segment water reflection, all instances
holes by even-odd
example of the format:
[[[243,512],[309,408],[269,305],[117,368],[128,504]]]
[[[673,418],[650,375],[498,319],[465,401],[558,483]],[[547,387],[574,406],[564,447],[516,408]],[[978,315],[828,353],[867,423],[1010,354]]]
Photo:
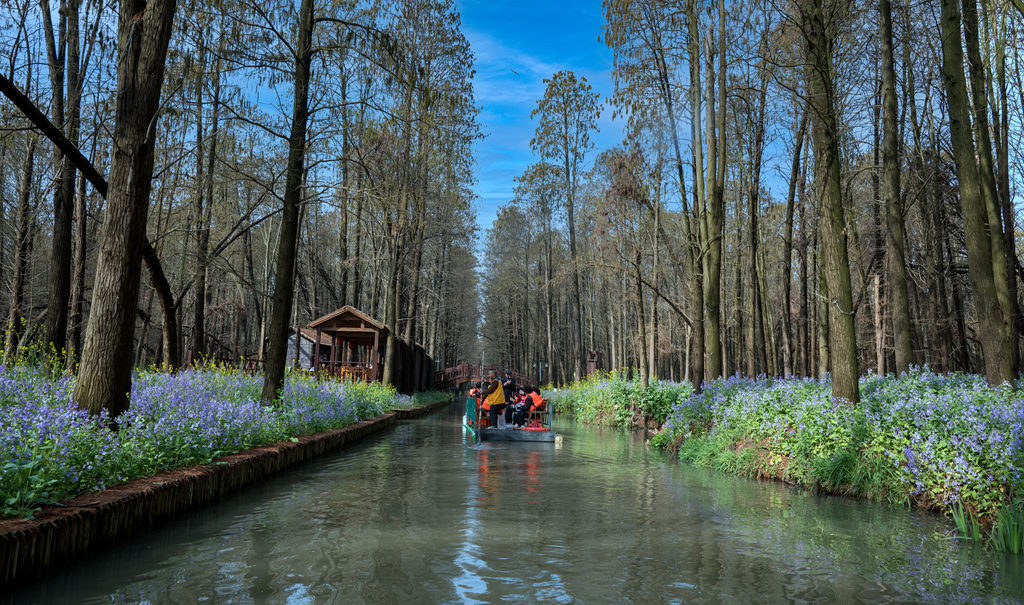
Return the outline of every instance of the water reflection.
[[[456,406],[446,414],[409,423],[331,457],[268,480],[226,501],[67,569],[43,582],[0,596],[0,603],[104,602],[333,603],[615,602],[620,603],[680,602],[1018,602],[1024,595],[1024,560],[972,549],[946,539],[947,523],[935,515],[840,498],[818,496],[778,484],[760,483],[674,463],[629,434],[563,426],[565,445],[502,443],[465,447]]]

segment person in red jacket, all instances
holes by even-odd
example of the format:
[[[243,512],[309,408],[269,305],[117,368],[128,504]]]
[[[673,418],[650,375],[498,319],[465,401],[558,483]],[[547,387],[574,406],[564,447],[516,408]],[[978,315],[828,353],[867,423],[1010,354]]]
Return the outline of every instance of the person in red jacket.
[[[530,387],[529,391],[526,395],[528,404],[528,417],[533,418],[535,423],[540,420],[542,416],[541,413],[544,409],[547,402],[535,387]]]

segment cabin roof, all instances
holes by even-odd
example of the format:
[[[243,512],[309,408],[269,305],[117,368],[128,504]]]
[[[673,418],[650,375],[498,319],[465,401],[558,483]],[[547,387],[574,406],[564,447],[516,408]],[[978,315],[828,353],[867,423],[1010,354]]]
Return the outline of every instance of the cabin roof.
[[[308,328],[298,328],[301,336],[312,343],[316,343],[316,330]],[[331,338],[329,334],[322,332],[320,338],[321,345],[330,346],[331,344]]]
[[[386,326],[351,306],[347,305],[329,314],[323,316],[309,323],[308,328],[314,329],[318,328],[323,331],[344,332],[346,328],[373,328],[382,334],[388,334],[389,330]]]

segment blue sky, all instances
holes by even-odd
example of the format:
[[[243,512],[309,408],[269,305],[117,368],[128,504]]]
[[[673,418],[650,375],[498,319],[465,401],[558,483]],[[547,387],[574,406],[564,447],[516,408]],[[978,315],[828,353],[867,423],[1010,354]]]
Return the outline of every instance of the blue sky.
[[[585,77],[606,104],[599,123],[600,132],[592,135],[594,147],[587,159],[587,165],[596,152],[618,144],[623,136],[624,121],[611,119],[612,110],[605,102],[613,91],[611,76],[612,53],[599,39],[603,31],[604,21],[600,0],[522,0],[515,2],[495,0],[455,0],[461,15],[464,33],[470,42],[476,58],[474,85],[477,104],[481,107],[480,122],[485,138],[475,144],[478,224],[484,229],[489,228],[499,206],[511,200],[515,177],[536,160],[529,146],[536,124],[529,116],[546,88],[542,80],[565,68]]]

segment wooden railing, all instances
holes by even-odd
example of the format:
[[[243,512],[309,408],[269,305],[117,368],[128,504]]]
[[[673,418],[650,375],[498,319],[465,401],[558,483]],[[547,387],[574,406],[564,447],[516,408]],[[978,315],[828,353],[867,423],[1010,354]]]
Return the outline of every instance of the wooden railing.
[[[499,378],[504,378],[505,369],[496,365],[486,365],[463,363],[435,372],[435,384],[437,388],[445,389],[462,385],[468,382],[478,382],[485,379],[491,370],[495,371]],[[534,378],[513,370],[511,375],[514,381],[520,385],[536,385]]]
[[[264,363],[261,359],[247,358],[243,358],[239,359],[235,358],[211,356],[203,356],[198,358],[194,358],[190,350],[187,355],[184,367],[190,367],[199,368],[215,366],[230,368],[237,368],[246,374],[253,375],[263,374],[264,369]]]
[[[323,361],[319,363],[318,376],[340,379],[346,378],[359,381],[370,382],[377,379],[377,369],[375,365],[370,362],[341,361],[335,362],[329,362]]]

